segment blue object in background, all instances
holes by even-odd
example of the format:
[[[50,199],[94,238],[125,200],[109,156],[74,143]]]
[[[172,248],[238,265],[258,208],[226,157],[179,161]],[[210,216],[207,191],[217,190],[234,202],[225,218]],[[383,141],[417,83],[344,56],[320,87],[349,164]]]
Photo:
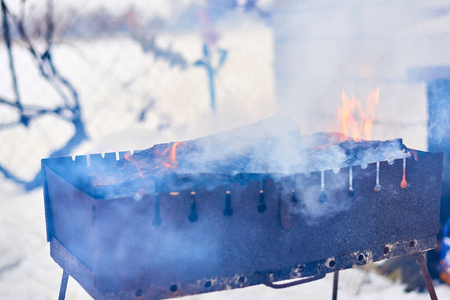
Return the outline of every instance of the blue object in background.
[[[413,82],[426,82],[427,89],[428,115],[428,128],[427,132],[428,138],[428,152],[443,152],[443,166],[442,189],[440,221],[442,227],[450,218],[450,66],[439,66],[437,67],[425,67],[410,69],[408,75],[409,80]]]
[[[441,247],[441,258],[439,266],[439,271],[441,280],[448,284],[450,284],[450,239],[449,235],[450,223],[450,219],[449,219],[446,224],[443,231],[443,237]]]
[[[428,110],[429,114],[428,127],[428,152],[443,152],[444,154],[442,189],[441,210],[440,220],[443,225],[450,217],[450,77],[445,79],[439,78],[434,79],[427,82]],[[450,67],[448,72],[447,76],[450,76]]]

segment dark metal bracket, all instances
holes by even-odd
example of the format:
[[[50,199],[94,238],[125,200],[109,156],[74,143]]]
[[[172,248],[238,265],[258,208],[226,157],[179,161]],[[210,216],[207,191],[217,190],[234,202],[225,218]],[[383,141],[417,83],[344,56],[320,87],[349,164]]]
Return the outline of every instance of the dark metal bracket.
[[[282,284],[276,284],[270,281],[269,278],[258,272],[254,274],[260,279],[263,284],[269,287],[276,289],[280,289],[294,286],[318,280],[324,278],[326,275],[326,273],[321,273],[317,275],[303,279],[298,280]]]
[[[309,282],[315,281],[321,279],[325,277],[326,273],[321,273],[317,275],[303,279],[283,284],[276,284],[271,282],[268,278],[259,273],[254,274],[260,279],[263,284],[269,287],[276,289],[280,289],[294,286]],[[337,272],[334,272],[333,285],[333,289],[332,300],[337,300],[338,283],[339,277],[339,271],[335,271]]]
[[[272,288],[276,289],[280,289],[294,286],[309,282],[315,281],[324,278],[326,274],[322,273],[314,276],[299,280],[283,284],[276,284],[270,281],[268,278],[259,272],[255,274],[261,281],[265,285]],[[412,256],[416,257],[423,277],[425,281],[431,300],[438,300],[426,263],[423,251],[418,253],[412,254]],[[337,296],[339,275],[339,270],[334,273],[333,285],[333,289],[332,300],[337,300]]]

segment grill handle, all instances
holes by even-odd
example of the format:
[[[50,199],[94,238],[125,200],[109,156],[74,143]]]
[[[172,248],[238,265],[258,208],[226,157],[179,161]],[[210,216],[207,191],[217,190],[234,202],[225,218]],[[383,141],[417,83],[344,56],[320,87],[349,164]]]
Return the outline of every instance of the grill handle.
[[[322,273],[306,278],[286,283],[280,284],[276,284],[270,281],[269,278],[258,272],[254,274],[260,279],[261,283],[262,283],[267,286],[276,289],[280,289],[290,287],[297,285],[314,281],[324,278],[326,275],[326,273]]]

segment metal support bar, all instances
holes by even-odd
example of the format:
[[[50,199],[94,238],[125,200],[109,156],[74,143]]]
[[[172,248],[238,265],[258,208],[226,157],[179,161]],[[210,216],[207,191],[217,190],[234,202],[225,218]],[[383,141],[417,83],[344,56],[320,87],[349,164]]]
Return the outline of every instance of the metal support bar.
[[[415,255],[417,259],[422,275],[426,283],[426,284],[430,297],[431,300],[438,300],[432,281],[427,267],[424,255],[424,253],[419,253]]]
[[[324,278],[326,275],[326,273],[320,273],[314,276],[287,283],[281,284],[276,284],[272,282],[266,277],[262,274],[258,272],[255,275],[260,279],[263,284],[269,287],[276,289],[286,288],[289,287],[305,283],[310,282]]]
[[[334,272],[333,283],[333,289],[332,300],[337,300],[338,285],[339,275],[339,271],[335,271],[337,272]]]
[[[58,300],[64,300],[65,298],[65,297],[67,286],[69,276],[67,272],[63,271],[63,272],[60,289],[59,296]]]

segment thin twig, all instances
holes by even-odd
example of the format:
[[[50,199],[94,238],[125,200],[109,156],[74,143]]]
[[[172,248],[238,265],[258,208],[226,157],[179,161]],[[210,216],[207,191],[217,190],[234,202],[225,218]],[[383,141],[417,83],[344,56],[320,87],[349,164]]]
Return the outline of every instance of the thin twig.
[[[0,103],[3,104],[11,106],[17,108],[17,103],[7,100],[3,98],[0,98]]]
[[[19,19],[15,18],[15,22],[19,30],[20,36],[23,42],[24,42],[32,56],[34,57],[39,69],[41,74],[47,82],[51,85],[64,101],[66,108],[71,109],[73,108],[69,102],[69,100],[67,96],[59,85],[51,75],[55,75],[55,68],[51,60],[51,51],[53,39],[54,31],[53,12],[53,2],[50,0],[47,1],[52,3],[47,5],[48,9],[46,18],[47,22],[47,28],[46,39],[47,45],[46,49],[42,55],[39,55],[30,38],[26,30],[23,17]],[[21,15],[24,16],[24,6],[25,2],[23,0],[22,5],[22,11]],[[78,100],[75,101],[75,106],[79,105],[78,104]],[[73,88],[69,88],[72,93]],[[49,71],[54,74],[49,74],[48,71]],[[65,82],[61,82],[66,86]]]
[[[15,122],[7,123],[0,124],[0,130],[11,128],[16,126],[20,124],[20,121],[13,121]]]
[[[73,120],[63,115],[63,111],[71,111],[64,107],[57,107],[53,109],[41,108],[43,107],[32,105],[23,105],[22,108],[23,108],[22,113],[25,116],[31,121],[31,119],[48,114],[54,114],[64,120],[70,122]],[[8,105],[14,108],[18,108],[17,103],[7,100],[3,98],[0,98],[0,104]],[[5,127],[11,127],[11,124],[16,124],[17,123],[8,123],[6,124],[0,124],[0,128],[3,126],[8,125]],[[18,125],[21,122],[17,122]]]
[[[26,183],[28,182],[24,180],[15,175],[7,169],[4,166],[0,165],[0,173],[4,173],[2,174],[7,178],[12,180],[17,183],[24,185],[28,184]]]
[[[45,53],[50,52],[50,49],[53,43],[53,39],[55,28],[53,18],[54,7],[53,4],[53,0],[48,0],[47,3],[47,17],[46,15],[47,27],[46,37],[47,47]]]
[[[1,0],[1,4],[2,16],[3,22],[2,23],[4,35],[5,44],[7,48],[9,63],[10,70],[12,79],[13,88],[15,96],[15,101],[20,113],[22,113],[23,109],[21,103],[21,99],[18,87],[17,78],[13,57],[12,52],[10,31],[8,19],[9,12],[4,1],[5,0]],[[27,123],[23,125],[28,125]]]

